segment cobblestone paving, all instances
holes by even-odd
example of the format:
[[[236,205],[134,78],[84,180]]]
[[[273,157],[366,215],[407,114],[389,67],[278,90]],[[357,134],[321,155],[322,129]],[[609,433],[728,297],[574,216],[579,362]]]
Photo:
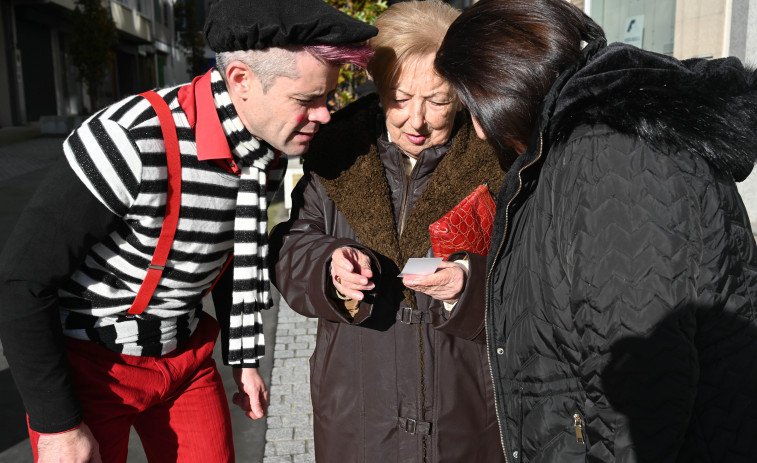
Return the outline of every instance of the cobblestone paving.
[[[265,450],[263,463],[295,463],[316,462],[313,444],[313,417],[309,381],[309,359],[315,346],[317,326],[317,319],[309,319],[298,314],[289,307],[284,300],[280,298],[274,355],[274,362],[271,379],[270,392],[270,404],[268,412]]]

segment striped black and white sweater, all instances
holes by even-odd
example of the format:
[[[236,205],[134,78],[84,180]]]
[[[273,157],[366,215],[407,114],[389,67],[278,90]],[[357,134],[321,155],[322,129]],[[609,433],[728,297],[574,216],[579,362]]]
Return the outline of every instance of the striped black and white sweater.
[[[177,99],[178,87],[158,91],[172,110],[180,145],[182,173],[182,193],[178,227],[165,270],[148,307],[142,315],[132,316],[126,314],[142,282],[154,251],[164,218],[167,187],[166,156],[159,123],[155,111],[143,97],[135,96],[122,100],[89,119],[64,142],[64,152],[71,166],[83,183],[108,209],[121,218],[120,225],[104,240],[93,246],[83,264],[61,287],[59,292],[62,322],[66,336],[96,341],[115,351],[129,355],[153,356],[166,354],[189,337],[196,325],[203,295],[215,281],[233,249],[233,234],[238,176],[225,171],[212,162],[198,160],[194,133]],[[232,124],[226,124],[227,112],[217,111],[228,139],[232,143]],[[229,101],[224,85],[214,86],[215,102]],[[221,81],[220,73],[213,71],[214,81]]]

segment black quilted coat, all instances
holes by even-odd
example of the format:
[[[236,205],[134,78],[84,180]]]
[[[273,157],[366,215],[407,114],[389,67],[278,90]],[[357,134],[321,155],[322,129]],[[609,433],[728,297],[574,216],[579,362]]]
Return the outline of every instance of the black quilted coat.
[[[498,212],[488,265],[486,331],[502,441],[509,462],[757,462],[757,252],[749,221],[735,184],[750,174],[757,152],[757,72],[745,69],[737,59],[680,61],[619,44],[592,43],[584,51],[583,61],[560,75],[545,100],[531,141],[508,173],[498,196]]]

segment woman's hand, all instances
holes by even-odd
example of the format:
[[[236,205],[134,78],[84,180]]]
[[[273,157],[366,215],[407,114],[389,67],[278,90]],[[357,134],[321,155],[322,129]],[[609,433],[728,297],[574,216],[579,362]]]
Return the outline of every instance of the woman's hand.
[[[368,291],[374,289],[375,285],[370,280],[373,276],[371,268],[371,262],[369,256],[359,250],[349,247],[342,247],[333,252],[331,259],[331,273],[332,283],[338,292],[347,297],[354,300],[361,300],[365,297],[362,291]]]
[[[465,286],[467,275],[467,270],[464,265],[454,262],[449,262],[443,261],[437,269],[435,273],[428,275],[410,275],[403,277],[403,284],[410,289],[427,294],[433,298],[451,304],[456,303],[459,299]]]

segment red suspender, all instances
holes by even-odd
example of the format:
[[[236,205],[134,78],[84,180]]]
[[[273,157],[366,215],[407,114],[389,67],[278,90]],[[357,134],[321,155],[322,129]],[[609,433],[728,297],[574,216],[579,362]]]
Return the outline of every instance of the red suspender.
[[[181,166],[179,144],[175,125],[171,111],[164,99],[152,90],[139,95],[149,101],[155,110],[159,120],[165,145],[167,160],[167,175],[168,183],[165,216],[156,248],[145,277],[138,291],[137,295],[128,312],[133,315],[141,314],[149,303],[161,277],[173,242],[178,224],[181,196]]]

